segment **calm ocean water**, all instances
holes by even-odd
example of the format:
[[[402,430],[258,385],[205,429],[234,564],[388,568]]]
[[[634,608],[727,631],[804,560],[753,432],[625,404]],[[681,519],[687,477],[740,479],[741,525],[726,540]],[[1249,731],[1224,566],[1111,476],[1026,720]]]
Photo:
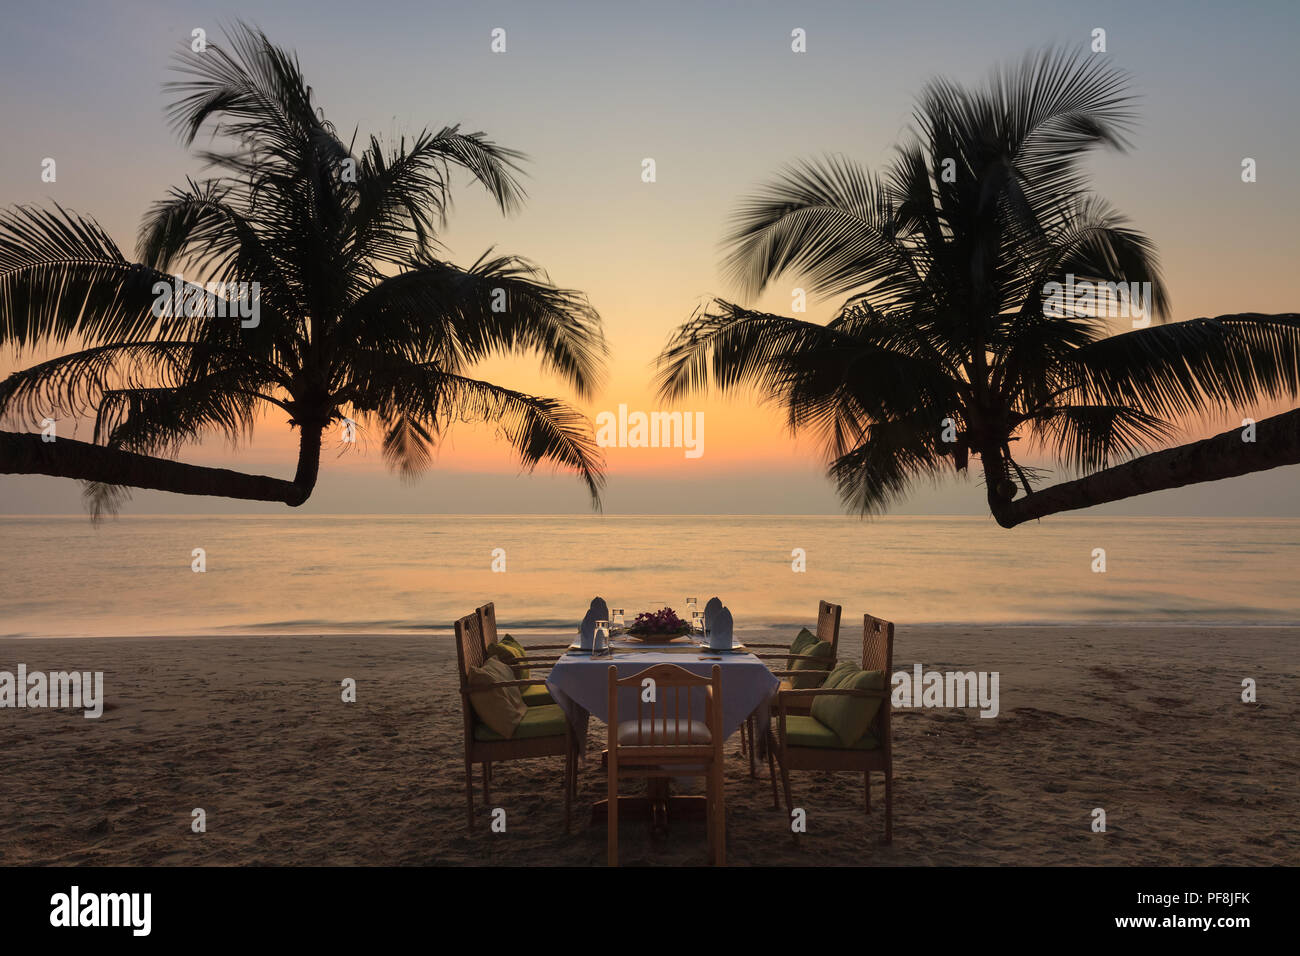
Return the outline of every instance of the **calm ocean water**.
[[[0,517],[0,635],[46,636],[386,632],[449,628],[454,618],[494,599],[503,628],[568,631],[596,593],[631,611],[663,602],[682,610],[685,597],[720,595],[735,613],[738,627],[808,622],[822,597],[843,603],[847,620],[865,611],[903,623],[1300,623],[1300,519],[1056,518],[1008,532],[978,517],[891,517],[866,522],[850,517],[472,516],[127,516],[94,528],[85,517]],[[192,571],[194,548],[205,549],[206,572]],[[806,552],[806,572],[792,571],[793,550]],[[1096,548],[1105,549],[1106,573],[1092,571]],[[491,571],[496,548],[504,549],[505,573]]]

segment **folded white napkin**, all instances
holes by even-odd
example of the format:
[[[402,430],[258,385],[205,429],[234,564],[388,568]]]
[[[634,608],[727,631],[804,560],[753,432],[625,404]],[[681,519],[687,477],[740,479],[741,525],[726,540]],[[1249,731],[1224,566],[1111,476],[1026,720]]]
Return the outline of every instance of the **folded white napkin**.
[[[595,597],[592,601],[589,609],[580,625],[579,638],[580,649],[591,650],[594,645],[595,622],[600,620],[609,621],[608,605],[603,598]]]
[[[724,606],[715,614],[709,633],[709,644],[712,649],[731,649],[733,642],[733,618],[729,609]]]
[[[594,643],[595,622],[598,618],[593,610],[589,609],[579,627],[579,645],[582,650],[592,650]]]
[[[719,598],[715,596],[709,599],[705,606],[704,613],[705,630],[712,630],[714,617],[723,610],[723,605]]]

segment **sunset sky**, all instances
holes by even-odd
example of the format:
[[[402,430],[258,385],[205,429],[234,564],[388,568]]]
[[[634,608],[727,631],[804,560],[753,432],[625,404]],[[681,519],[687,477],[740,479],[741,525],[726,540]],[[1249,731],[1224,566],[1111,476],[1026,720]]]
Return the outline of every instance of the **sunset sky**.
[[[0,204],[59,202],[102,223],[129,254],[148,204],[203,167],[175,139],[163,117],[170,57],[198,26],[219,40],[221,23],[244,17],[298,53],[318,103],[343,134],[394,136],[457,122],[529,155],[524,211],[506,219],[463,177],[444,241],[449,259],[467,265],[490,246],[540,263],[556,284],[585,291],[604,319],[612,354],[606,385],[584,411],[656,409],[651,364],[672,330],[710,295],[739,296],[720,274],[718,245],[737,200],[792,160],[838,151],[878,168],[906,133],[914,95],[936,73],[975,83],[993,66],[1049,44],[1086,47],[1094,27],[1106,29],[1110,57],[1133,73],[1141,117],[1131,152],[1096,157],[1094,186],[1156,242],[1177,320],[1240,311],[1295,311],[1300,140],[1293,103],[1300,81],[1293,43],[1300,30],[1300,4],[1248,1],[1212,10],[1200,2],[1001,3],[999,16],[955,0],[944,3],[437,3],[287,2],[281,3],[136,2],[33,4],[8,9],[0,49],[6,135],[0,143]],[[704,456],[688,460],[679,449],[610,449],[606,511],[618,513],[836,513],[839,506],[812,439],[792,440],[779,413],[745,398],[709,398],[676,408],[705,413]],[[582,512],[588,507],[579,481],[543,474],[524,479],[489,429],[459,427],[442,448],[435,471],[410,487],[385,471],[377,446],[325,450],[322,478],[306,512]],[[1295,468],[1123,502],[1100,513],[1300,514]],[[283,423],[270,417],[253,445],[234,453],[217,444],[190,451],[188,460],[290,477],[297,444]],[[81,511],[79,483],[39,477],[0,478],[0,513]],[[920,489],[900,513],[981,513],[983,488],[967,481]],[[283,507],[139,493],[127,512],[285,511]],[[500,360],[478,370],[499,384],[572,399],[562,384],[537,373],[533,362]],[[793,275],[755,304],[788,314]],[[1195,437],[1236,425],[1248,409],[1194,428]],[[1257,159],[1258,183],[1240,182],[1242,157]],[[790,32],[807,30],[808,53],[791,53]],[[45,156],[57,160],[57,183],[40,181]],[[507,53],[490,52],[490,32],[505,29]],[[641,162],[656,160],[657,183],[641,182]],[[819,303],[809,315],[826,319],[835,303]],[[5,353],[0,373],[17,364]]]

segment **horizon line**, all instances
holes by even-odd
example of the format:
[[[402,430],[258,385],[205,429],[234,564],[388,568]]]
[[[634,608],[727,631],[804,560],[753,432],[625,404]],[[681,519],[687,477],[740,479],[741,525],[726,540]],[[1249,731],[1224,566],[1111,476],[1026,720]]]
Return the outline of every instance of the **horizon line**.
[[[873,514],[864,515],[838,512],[794,513],[762,512],[743,513],[575,512],[371,512],[273,513],[212,511],[208,512],[147,512],[113,515],[107,520],[119,520],[123,518],[210,518],[227,517],[310,519],[332,517],[360,518],[365,517],[401,518],[406,517],[517,518],[604,518],[608,517],[649,518],[842,518],[866,521],[893,518],[966,518],[993,521],[993,515],[969,513]],[[1080,519],[1095,520],[1127,520],[1137,518],[1153,518],[1175,520],[1300,521],[1300,515],[1117,514],[1090,515],[1068,513],[1049,516],[1053,521]],[[18,518],[90,518],[89,513],[57,513],[31,512],[27,513],[0,513],[0,519]]]

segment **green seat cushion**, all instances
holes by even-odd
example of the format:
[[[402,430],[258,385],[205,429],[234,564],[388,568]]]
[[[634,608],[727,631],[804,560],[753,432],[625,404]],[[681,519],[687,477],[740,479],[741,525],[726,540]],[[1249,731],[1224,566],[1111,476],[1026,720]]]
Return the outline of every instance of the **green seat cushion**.
[[[797,655],[805,653],[805,648],[809,648],[816,644],[818,640],[815,635],[806,628],[802,628],[791,644],[789,651],[791,657],[787,658],[787,670],[793,669],[794,660],[792,655]]]
[[[506,634],[496,642],[488,646],[486,654],[497,658],[512,666],[518,661],[526,658],[526,652],[522,645],[510,635]],[[520,668],[516,670],[517,679],[526,680],[531,677],[529,668]]]
[[[555,704],[547,689],[544,685],[535,685],[522,688],[522,695],[525,705],[531,708],[546,705]]]
[[[873,733],[864,733],[851,747],[845,747],[835,732],[812,716],[787,716],[786,718],[786,739],[789,746],[826,749],[870,750],[879,748],[879,742]]]
[[[791,678],[793,689],[808,689],[822,686],[833,661],[833,651],[831,643],[818,641],[803,650],[802,654],[817,660],[794,660],[790,669],[794,671],[811,671],[808,675],[798,675]]]
[[[468,674],[471,706],[479,722],[489,727],[498,739],[511,739],[528,711],[518,687],[490,687],[476,692],[473,688],[500,682],[508,682],[516,679],[512,668],[500,660],[492,657],[486,659],[481,667],[470,667]]]
[[[515,728],[513,734],[509,739],[515,740],[564,735],[566,731],[566,718],[562,709],[556,704],[528,707],[525,715]],[[474,736],[477,741],[499,741],[507,739],[485,724],[479,723],[475,725]]]
[[[852,747],[866,734],[881,705],[882,699],[878,697],[864,698],[842,695],[823,695],[814,698],[810,711],[812,717],[835,734],[841,747]],[[869,671],[859,670],[850,664],[837,666],[822,687],[831,688],[881,691],[884,687],[884,672],[879,670]]]

